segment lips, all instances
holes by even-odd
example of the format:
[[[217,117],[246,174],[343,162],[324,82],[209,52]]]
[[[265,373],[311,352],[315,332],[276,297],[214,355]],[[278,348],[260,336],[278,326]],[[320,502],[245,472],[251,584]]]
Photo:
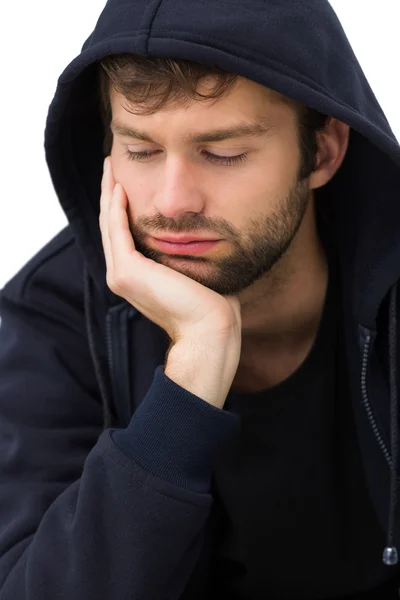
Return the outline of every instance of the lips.
[[[187,236],[182,236],[178,237],[174,237],[156,238],[155,239],[159,241],[172,243],[177,244],[183,243],[206,242],[217,241],[217,239],[215,238],[199,238]]]
[[[206,240],[176,243],[163,240],[155,238],[153,238],[155,243],[157,247],[165,253],[170,254],[187,254],[185,255],[194,254],[200,254],[204,253],[213,248],[221,241],[219,240]]]

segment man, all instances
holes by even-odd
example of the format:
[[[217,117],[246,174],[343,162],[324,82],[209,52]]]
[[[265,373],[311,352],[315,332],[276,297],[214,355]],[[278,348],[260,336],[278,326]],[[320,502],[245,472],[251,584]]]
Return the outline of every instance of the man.
[[[324,0],[245,2],[109,0],[82,51],[62,73],[49,111],[45,135],[46,157],[56,192],[70,223],[9,282],[1,293],[0,379],[1,475],[0,530],[0,599],[141,599],[398,597],[400,570],[397,558],[400,518],[397,512],[397,281],[400,275],[400,148],[328,2]]]

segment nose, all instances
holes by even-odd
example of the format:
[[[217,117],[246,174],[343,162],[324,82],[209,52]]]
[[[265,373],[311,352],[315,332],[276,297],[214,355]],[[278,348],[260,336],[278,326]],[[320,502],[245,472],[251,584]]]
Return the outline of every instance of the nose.
[[[165,216],[171,218],[179,216],[181,213],[192,212],[202,212],[204,204],[203,195],[197,178],[194,171],[195,167],[189,164],[188,160],[169,156],[162,167],[163,171],[160,175],[159,184],[157,185],[154,200],[154,205],[157,210]]]

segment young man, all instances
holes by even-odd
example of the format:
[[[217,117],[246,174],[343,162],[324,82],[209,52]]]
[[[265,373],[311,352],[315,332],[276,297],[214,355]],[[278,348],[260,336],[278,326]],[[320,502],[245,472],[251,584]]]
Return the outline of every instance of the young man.
[[[400,148],[330,5],[324,0],[202,1],[109,0],[83,50],[62,72],[46,123],[45,150],[52,181],[70,224],[9,281],[0,295],[0,600],[108,599],[303,598],[398,598],[400,522],[397,502],[397,281],[400,275]]]

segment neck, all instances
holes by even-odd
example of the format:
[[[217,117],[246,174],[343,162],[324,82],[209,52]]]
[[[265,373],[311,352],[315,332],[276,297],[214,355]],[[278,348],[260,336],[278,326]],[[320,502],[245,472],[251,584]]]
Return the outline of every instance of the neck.
[[[306,214],[291,247],[269,273],[240,295],[242,322],[242,356],[247,357],[264,353],[292,351],[310,345],[318,328],[324,304],[328,280],[328,268],[326,255],[317,230],[314,199],[311,198]]]

